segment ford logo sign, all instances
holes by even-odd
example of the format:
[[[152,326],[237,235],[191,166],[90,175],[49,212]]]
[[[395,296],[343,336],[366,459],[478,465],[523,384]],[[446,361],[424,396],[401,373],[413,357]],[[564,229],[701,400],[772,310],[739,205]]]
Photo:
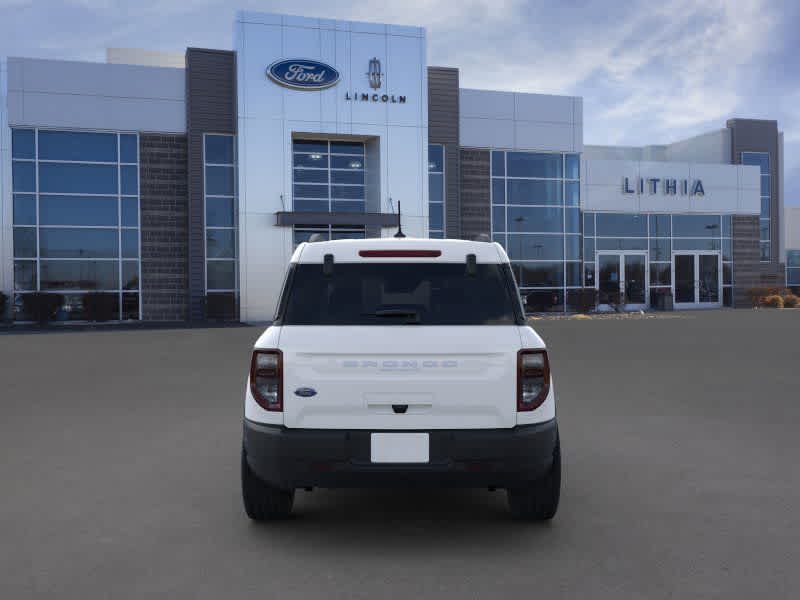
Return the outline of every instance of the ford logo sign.
[[[306,398],[311,397],[316,395],[316,390],[312,388],[308,387],[301,387],[296,389],[294,393],[298,396]]]
[[[307,90],[317,90],[329,88],[337,84],[340,78],[339,72],[329,65],[318,61],[305,59],[287,59],[277,61],[271,64],[267,70],[268,77],[280,85],[294,89]]]

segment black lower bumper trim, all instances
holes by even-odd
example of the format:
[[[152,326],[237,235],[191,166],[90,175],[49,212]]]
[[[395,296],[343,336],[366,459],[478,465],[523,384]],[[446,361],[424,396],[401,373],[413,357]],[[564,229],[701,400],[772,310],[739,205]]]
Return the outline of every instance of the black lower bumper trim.
[[[374,464],[370,459],[370,431],[360,430],[291,429],[281,426],[261,424],[245,420],[243,437],[244,449],[248,464],[258,477],[274,486],[286,489],[309,487],[402,487],[407,486],[490,487],[507,488],[535,480],[545,473],[551,465],[558,435],[557,423],[555,419],[548,422],[505,429],[473,430],[430,430],[430,462],[423,464]]]

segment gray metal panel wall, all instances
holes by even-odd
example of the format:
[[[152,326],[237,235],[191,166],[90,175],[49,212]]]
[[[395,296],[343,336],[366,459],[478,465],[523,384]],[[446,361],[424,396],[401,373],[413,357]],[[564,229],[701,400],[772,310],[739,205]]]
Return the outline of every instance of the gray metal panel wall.
[[[146,321],[182,321],[187,319],[188,298],[187,142],[185,135],[143,134],[139,135],[140,147],[141,266],[141,288],[142,318]]]
[[[482,234],[491,235],[490,164],[490,150],[462,149],[460,153],[461,199],[461,238],[466,239],[475,239]]]
[[[779,151],[779,134],[777,121],[772,120],[738,119],[727,120],[727,126],[731,132],[731,159],[733,164],[741,164],[741,152],[770,152],[770,173],[771,195],[770,212],[771,220],[770,229],[771,251],[771,263],[760,263],[761,272],[765,282],[770,281],[779,286],[779,276],[783,271],[781,264],[780,243],[782,234],[781,225],[781,201],[780,196],[781,190],[779,175],[782,171],[779,165],[781,158]]]
[[[189,198],[188,207],[189,231],[189,320],[201,320],[205,318],[205,254],[204,207],[203,144],[203,133],[235,134],[237,117],[236,80],[236,54],[230,51],[189,48],[186,54],[186,83],[188,158],[188,186]]]
[[[459,72],[457,68],[435,67],[428,67],[428,100],[429,144],[443,144],[445,148],[445,237],[457,238],[461,237],[460,164],[459,139]]]

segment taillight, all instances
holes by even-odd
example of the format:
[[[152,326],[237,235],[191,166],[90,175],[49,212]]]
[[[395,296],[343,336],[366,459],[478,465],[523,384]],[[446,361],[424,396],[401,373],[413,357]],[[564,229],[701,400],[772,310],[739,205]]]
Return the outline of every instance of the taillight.
[[[517,411],[530,411],[540,407],[547,397],[550,385],[550,375],[548,358],[546,350],[520,350],[518,356]]]
[[[255,400],[264,409],[270,411],[283,411],[282,396],[282,353],[278,350],[257,350],[253,351],[250,373],[250,389]]]

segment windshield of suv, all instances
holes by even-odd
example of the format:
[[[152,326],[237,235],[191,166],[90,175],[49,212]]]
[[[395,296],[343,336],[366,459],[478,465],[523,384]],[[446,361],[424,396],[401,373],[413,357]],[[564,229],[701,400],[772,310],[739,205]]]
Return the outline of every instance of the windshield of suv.
[[[286,325],[493,325],[518,324],[522,318],[519,303],[514,296],[516,289],[509,266],[504,264],[478,264],[474,274],[467,275],[466,263],[341,263],[333,265],[332,275],[324,276],[322,264],[295,264],[289,275],[276,322]]]

